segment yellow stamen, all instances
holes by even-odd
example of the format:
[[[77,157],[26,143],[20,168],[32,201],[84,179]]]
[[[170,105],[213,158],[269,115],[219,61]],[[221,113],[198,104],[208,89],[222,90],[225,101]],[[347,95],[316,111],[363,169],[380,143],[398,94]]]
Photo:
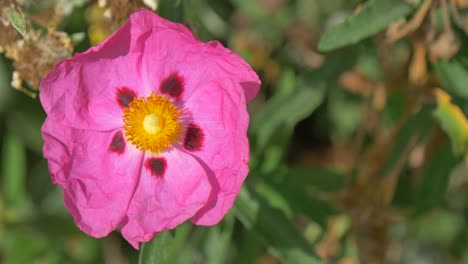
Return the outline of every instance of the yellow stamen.
[[[150,151],[154,153],[159,153],[169,148],[171,144],[179,140],[181,135],[181,126],[179,118],[181,111],[172,103],[166,98],[154,93],[147,97],[136,98],[125,108],[123,114],[125,135],[128,140],[139,149],[145,151]]]

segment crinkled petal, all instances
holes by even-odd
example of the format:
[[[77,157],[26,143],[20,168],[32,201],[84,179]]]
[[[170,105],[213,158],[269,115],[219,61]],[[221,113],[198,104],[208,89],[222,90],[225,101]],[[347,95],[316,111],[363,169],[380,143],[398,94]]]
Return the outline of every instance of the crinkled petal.
[[[245,61],[239,56],[222,46],[219,42],[215,41],[204,43],[195,38],[192,34],[187,34],[187,29],[182,25],[173,23],[153,14],[147,10],[141,10],[136,12],[131,16],[130,20],[138,20],[144,17],[152,21],[152,27],[147,29],[150,34],[146,42],[143,52],[142,69],[145,86],[151,89],[151,91],[157,91],[163,80],[172,74],[177,73],[182,77],[185,85],[185,92],[182,94],[184,98],[190,96],[192,90],[195,89],[204,83],[219,79],[229,78],[239,83],[239,88],[243,90],[248,101],[254,98],[258,91],[260,86],[260,81],[257,75]],[[143,23],[141,27],[149,27],[149,23]]]
[[[127,144],[123,153],[109,153],[109,147],[113,138],[113,132],[97,132],[64,127],[59,121],[48,117],[42,128],[42,134],[45,142],[43,150],[44,156],[48,161],[49,170],[51,174],[53,182],[59,184],[63,190],[65,204],[72,215],[77,225],[86,233],[94,237],[101,237],[105,236],[115,229],[124,219],[129,202],[133,194],[141,168],[142,154]]]
[[[57,65],[54,69],[41,83],[41,87],[40,98],[47,115],[62,123],[67,126],[82,129],[90,129],[100,131],[106,131],[118,128],[122,126],[122,109],[117,100],[118,96],[116,92],[124,86],[132,90],[137,94],[141,86],[137,66],[138,60],[137,56],[129,56],[112,59],[103,59],[85,62],[65,61]]]
[[[117,101],[117,91],[123,87],[133,90],[138,97],[144,89],[141,79],[141,52],[144,47],[148,31],[143,33],[140,29],[145,28],[143,20],[134,21],[130,20],[108,39],[99,45],[83,53],[76,54],[73,58],[63,61],[55,66],[52,72],[47,75],[41,82],[40,89],[40,99],[43,107],[48,115],[68,126],[81,129],[89,129],[101,131],[106,131],[120,127],[122,123],[122,108]]]
[[[204,136],[203,146],[200,151],[191,152],[201,163],[208,167],[210,172],[217,178],[217,192],[213,192],[209,203],[203,208],[191,219],[195,224],[204,225],[212,225],[218,223],[232,206],[248,173],[249,147],[247,136],[247,130],[249,118],[246,108],[244,95],[238,88],[236,82],[227,79],[221,81],[208,83],[196,91],[184,105],[192,115],[193,121],[203,130]]]
[[[191,217],[202,207],[206,204],[211,192],[211,185],[209,177],[202,166],[191,156],[177,149],[173,149],[157,156],[157,157],[165,160],[166,166],[163,175],[153,175],[146,165],[142,167],[139,183],[136,189],[127,212],[127,218],[121,227],[122,235],[137,249],[140,242],[145,242],[151,240],[155,234],[166,229],[171,229],[182,223]],[[152,158],[150,154],[145,154],[145,161]]]

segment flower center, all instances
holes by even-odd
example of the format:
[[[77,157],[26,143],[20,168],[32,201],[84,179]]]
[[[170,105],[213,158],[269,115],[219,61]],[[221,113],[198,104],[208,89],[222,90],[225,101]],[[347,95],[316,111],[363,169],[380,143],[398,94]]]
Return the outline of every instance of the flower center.
[[[180,139],[181,135],[181,124],[179,118],[182,111],[180,110],[166,98],[154,93],[147,97],[135,98],[124,110],[123,115],[125,135],[128,141],[142,151],[150,151],[154,153],[159,153],[169,148],[172,144]]]
[[[154,135],[161,131],[160,119],[154,114],[150,114],[146,115],[143,121],[143,126],[146,132],[152,135]]]

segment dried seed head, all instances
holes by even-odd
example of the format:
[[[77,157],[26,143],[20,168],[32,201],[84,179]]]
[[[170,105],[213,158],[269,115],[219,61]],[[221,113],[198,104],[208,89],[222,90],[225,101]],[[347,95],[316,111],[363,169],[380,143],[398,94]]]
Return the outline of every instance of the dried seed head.
[[[45,77],[47,73],[51,71],[54,66],[58,61],[71,56],[73,49],[71,40],[66,33],[49,30],[45,36],[41,36],[39,32],[35,31],[31,31],[26,34],[22,40],[19,40],[5,47],[6,52],[5,56],[13,61],[13,65],[16,71],[14,78],[15,83],[14,87],[19,90],[25,90],[22,86],[23,81],[27,83],[33,90],[38,90],[39,86],[40,80]]]
[[[18,37],[18,33],[13,27],[9,25],[5,25],[2,23],[0,23],[0,52],[3,52],[6,46],[16,41]]]

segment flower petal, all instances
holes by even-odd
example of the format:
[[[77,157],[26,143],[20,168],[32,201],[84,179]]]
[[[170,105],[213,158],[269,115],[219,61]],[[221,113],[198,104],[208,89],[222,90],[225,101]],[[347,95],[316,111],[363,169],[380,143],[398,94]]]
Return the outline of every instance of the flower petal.
[[[206,82],[219,79],[229,78],[239,83],[239,88],[243,90],[248,101],[254,98],[258,91],[260,86],[260,81],[257,75],[245,61],[241,57],[222,46],[219,42],[215,41],[204,43],[195,38],[183,25],[174,23],[164,19],[146,10],[135,11],[129,20],[139,21],[142,17],[151,21],[152,27],[147,23],[140,24],[142,28],[141,31],[146,31],[151,32],[141,51],[144,54],[143,59],[142,71],[145,79],[145,87],[150,87],[152,91],[159,91],[159,87],[163,84],[164,80],[173,75],[177,74],[181,76],[187,89],[195,89],[200,85]],[[192,91],[187,91],[182,94],[182,98],[189,96]]]
[[[65,205],[73,216],[76,223],[83,231],[94,237],[101,237],[105,236],[117,227],[125,216],[126,211],[137,182],[142,162],[142,154],[131,146],[126,146],[124,151],[113,151],[112,147],[114,137],[112,132],[96,132],[65,127],[56,120],[48,117],[42,128],[42,132],[45,143],[43,150],[44,156],[48,161],[49,170],[51,174],[53,182],[58,184],[63,188]]]
[[[205,170],[193,157],[177,149],[173,149],[153,158],[148,154],[145,155],[145,165],[142,169],[140,179],[134,195],[128,209],[127,218],[121,227],[122,235],[137,249],[140,242],[145,242],[150,240],[157,233],[166,229],[171,229],[182,223],[194,215],[199,209],[205,205],[210,195],[212,187],[210,181],[214,181],[214,179],[210,179]]]
[[[204,137],[203,145],[199,151],[191,152],[201,163],[207,165],[216,178],[218,183],[217,190],[210,199],[210,203],[199,211],[191,220],[196,224],[203,225],[212,225],[218,223],[232,206],[244,180],[248,174],[249,150],[247,135],[247,130],[249,118],[246,108],[244,95],[238,88],[239,84],[230,80],[220,80],[222,81],[208,83],[194,92],[189,101],[184,104],[192,116],[193,121],[197,124],[203,132]]]
[[[62,122],[67,126],[82,129],[89,129],[101,131],[106,131],[120,127],[122,123],[122,107],[117,93],[123,88],[134,92],[136,96],[140,96],[144,88],[141,79],[141,51],[144,46],[148,32],[142,32],[141,29],[146,29],[144,20],[134,21],[130,20],[109,38],[99,45],[83,53],[76,54],[73,58],[63,61],[55,66],[52,72],[47,75],[41,82],[40,100],[48,116]]]

